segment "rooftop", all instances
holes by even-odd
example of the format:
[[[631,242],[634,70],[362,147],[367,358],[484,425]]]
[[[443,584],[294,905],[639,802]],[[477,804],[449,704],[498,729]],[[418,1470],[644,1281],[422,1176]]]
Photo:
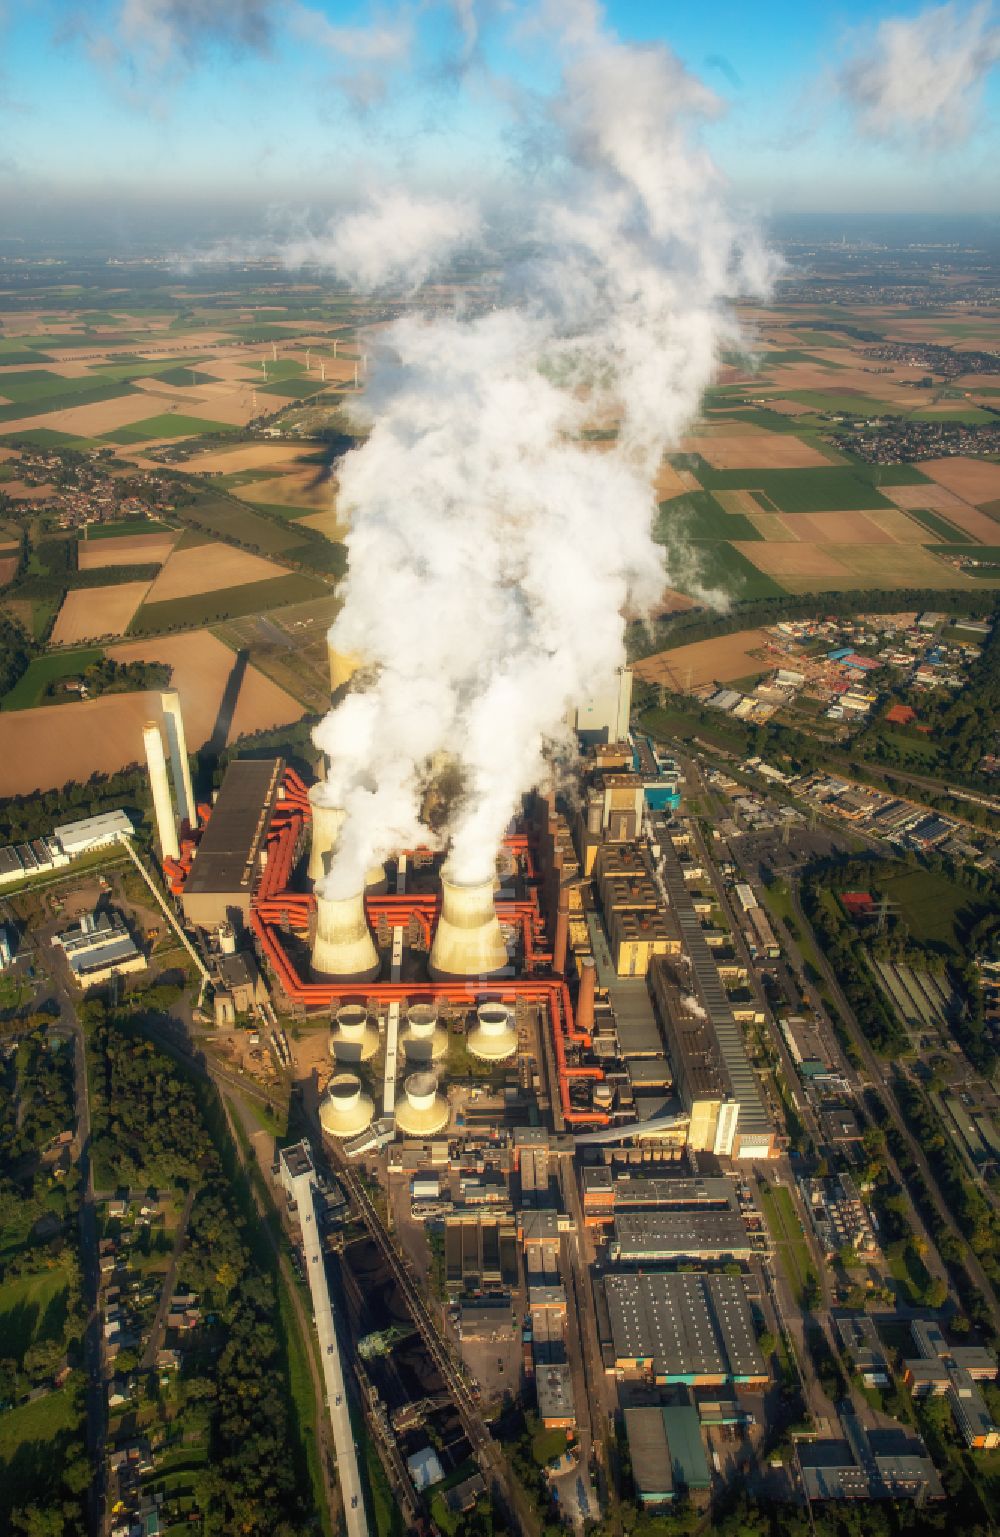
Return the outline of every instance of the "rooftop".
[[[277,796],[284,765],[280,758],[265,759],[237,759],[229,764],[209,822],[201,839],[185,889],[187,895],[226,893],[249,894],[252,890],[259,856],[267,830],[271,812]]]

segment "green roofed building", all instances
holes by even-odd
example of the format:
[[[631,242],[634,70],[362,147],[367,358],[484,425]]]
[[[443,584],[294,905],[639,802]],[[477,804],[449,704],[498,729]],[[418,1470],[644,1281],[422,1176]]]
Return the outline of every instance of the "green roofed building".
[[[710,1489],[711,1477],[701,1437],[698,1415],[695,1407],[683,1406],[625,1408],[624,1415],[635,1489],[639,1502],[644,1505],[664,1505],[684,1491],[695,1501]]]

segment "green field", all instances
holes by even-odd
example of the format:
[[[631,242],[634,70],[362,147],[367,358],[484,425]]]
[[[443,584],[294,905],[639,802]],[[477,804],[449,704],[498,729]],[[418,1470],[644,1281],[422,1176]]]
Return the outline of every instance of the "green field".
[[[60,679],[77,676],[88,666],[104,657],[103,648],[84,648],[68,652],[57,652],[33,659],[22,676],[11,690],[0,701],[0,709],[6,712],[34,707],[43,702],[46,688]]]
[[[50,428],[29,428],[12,435],[0,436],[0,442],[16,444],[24,443],[43,448],[64,448],[81,453],[107,447],[105,442]]]
[[[318,597],[326,591],[324,584],[305,574],[290,573],[286,576],[213,592],[142,605],[134,616],[127,632],[129,636],[141,636],[175,628],[191,628],[211,624],[226,618],[256,613]]]
[[[291,506],[262,503],[248,500],[246,505],[261,512],[267,516],[293,522],[305,517],[312,516],[320,509],[301,506]]]
[[[890,416],[904,414],[898,406],[860,393],[847,390],[838,393],[808,390],[782,391],[782,397],[813,408],[816,412],[855,417]]]
[[[55,1448],[47,1446],[63,1434],[75,1431],[82,1422],[82,1412],[77,1393],[73,1385],[69,1384],[61,1390],[50,1393],[39,1399],[0,1413],[0,1487],[5,1483],[5,1465],[10,1463],[23,1448],[40,1448],[51,1455]]]
[[[245,503],[227,496],[205,491],[191,504],[180,510],[180,515],[209,530],[222,538],[249,545],[266,555],[277,554],[301,543],[303,534],[257,514]]]
[[[989,546],[978,544],[971,546],[967,544],[947,544],[928,546],[933,553],[953,558],[962,557],[993,563],[979,568],[967,567],[963,568],[967,576],[980,579],[993,580],[1000,578],[1000,546]]]
[[[193,368],[177,365],[166,369],[157,371],[156,377],[163,382],[178,388],[219,382],[211,375],[197,372]]]
[[[762,539],[760,533],[745,515],[727,513],[709,492],[693,492],[660,503],[655,538],[669,545],[674,537],[686,540],[721,540],[754,541]]]
[[[980,913],[969,893],[938,872],[925,870],[905,870],[893,875],[878,874],[879,890],[897,907],[913,939],[917,942],[938,950],[947,950],[961,956],[963,952],[962,937],[969,922],[974,920]]]
[[[141,420],[104,436],[105,441],[125,446],[155,439],[172,438],[235,433],[238,429],[233,425],[172,412],[168,412]]]
[[[668,570],[670,583],[680,591],[696,594],[696,589],[708,590],[721,589],[731,600],[744,601],[759,598],[784,595],[784,589],[769,576],[759,570],[731,545],[724,542],[712,543],[695,541],[688,547],[695,564],[694,571],[687,565]]]
[[[113,522],[87,525],[82,543],[98,539],[140,534],[173,532],[170,526],[157,520],[149,518],[134,518]]]
[[[31,1343],[63,1339],[67,1315],[68,1277],[66,1268],[60,1266],[40,1273],[9,1280],[0,1285],[0,1334],[6,1355],[20,1361]]]
[[[841,370],[846,365],[828,360],[800,350],[789,349],[761,353],[758,360],[762,371],[766,372],[769,367],[780,365],[803,362],[830,370]]]
[[[977,542],[972,535],[966,533],[949,523],[941,514],[925,509],[907,509],[907,516],[915,520],[924,528],[941,539],[950,543],[972,545]]]
[[[918,421],[945,422],[953,423],[958,422],[969,425],[979,425],[997,421],[995,412],[973,406],[957,406],[953,409],[937,410],[924,409],[913,412],[910,419]]]
[[[332,387],[329,383],[307,379],[290,379],[264,385],[258,387],[258,394],[266,394],[294,399],[302,399],[310,397]]]
[[[887,507],[893,505],[877,491],[871,481],[853,466],[835,466],[804,469],[752,470],[715,470],[699,459],[691,466],[700,482],[707,491],[747,489],[764,493],[779,511],[783,513],[860,510]]]

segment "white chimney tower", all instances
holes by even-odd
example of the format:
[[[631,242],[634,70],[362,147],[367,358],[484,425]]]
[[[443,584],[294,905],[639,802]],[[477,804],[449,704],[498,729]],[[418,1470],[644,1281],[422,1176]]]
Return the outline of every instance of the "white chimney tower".
[[[184,726],[179,695],[176,690],[161,692],[160,699],[164,717],[164,725],[170,757],[174,789],[181,818],[193,829],[197,826],[196,811]]]
[[[154,720],[146,723],[143,729],[143,740],[149,775],[162,858],[179,859],[179,848],[162,739],[159,728]]]

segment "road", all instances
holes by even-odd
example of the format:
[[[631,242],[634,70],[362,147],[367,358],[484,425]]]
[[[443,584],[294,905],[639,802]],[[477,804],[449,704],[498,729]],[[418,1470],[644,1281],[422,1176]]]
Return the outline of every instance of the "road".
[[[431,1356],[459,1412],[465,1433],[490,1488],[493,1501],[499,1505],[514,1528],[529,1537],[537,1537],[540,1522],[526,1495],[508,1469],[500,1446],[494,1441],[483,1422],[465,1379],[456,1366],[423,1299],[411,1278],[403,1260],[393,1244],[356,1170],[342,1161],[337,1168],[338,1177],[355,1202],[368,1229],[390,1267],[403,1298]]]

